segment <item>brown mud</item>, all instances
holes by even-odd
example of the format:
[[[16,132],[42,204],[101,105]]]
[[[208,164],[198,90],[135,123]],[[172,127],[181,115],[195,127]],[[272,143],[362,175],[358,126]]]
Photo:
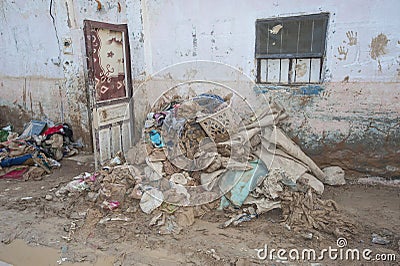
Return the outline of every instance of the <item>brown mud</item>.
[[[271,265],[288,265],[275,258],[271,260],[260,260],[255,249],[263,249],[267,244],[269,249],[283,248],[289,250],[293,248],[321,250],[330,246],[337,247],[337,239],[335,235],[308,229],[289,228],[280,223],[282,212],[278,210],[273,210],[239,226],[222,229],[220,225],[229,219],[228,214],[217,210],[211,210],[195,220],[194,224],[183,229],[180,234],[160,235],[157,227],[149,227],[149,222],[153,216],[142,213],[138,205],[132,206],[132,212],[119,214],[118,218],[128,218],[123,220],[99,222],[103,215],[98,209],[90,208],[84,197],[66,198],[57,198],[54,194],[56,190],[80,173],[93,171],[93,164],[90,160],[84,161],[63,159],[61,168],[37,181],[0,180],[0,266],[2,261],[16,266],[23,265],[100,265]],[[396,265],[400,259],[400,187],[362,185],[351,182],[345,186],[335,187],[327,186],[322,198],[336,201],[340,210],[357,224],[357,230],[347,238],[347,248],[371,249],[373,254],[396,254],[396,262],[339,261],[326,258],[322,261],[316,261],[325,265],[335,265],[339,263],[347,265]],[[373,233],[386,237],[391,242],[386,245],[371,244],[371,237]],[[310,265],[311,261],[295,261],[293,265]],[[46,200],[45,195],[52,195],[52,200]]]

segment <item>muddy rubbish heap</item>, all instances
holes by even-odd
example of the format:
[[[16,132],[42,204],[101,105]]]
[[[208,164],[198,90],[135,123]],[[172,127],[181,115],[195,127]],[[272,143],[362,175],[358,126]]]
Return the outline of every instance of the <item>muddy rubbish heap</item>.
[[[231,218],[219,226],[223,228],[250,221],[273,209],[282,209],[283,217],[282,223],[288,228],[307,228],[331,233],[337,236],[349,236],[355,229],[354,224],[341,214],[334,201],[321,199],[325,182],[332,179],[326,175],[333,171],[323,171],[291,140],[279,126],[280,121],[287,117],[284,109],[276,103],[272,103],[256,115],[243,119],[232,107],[232,94],[221,96],[209,93],[184,98],[176,95],[162,97],[147,114],[141,140],[126,153],[120,152],[101,169],[92,173],[83,173],[61,188],[55,193],[57,197],[74,197],[78,194],[96,206],[101,212],[102,218],[99,222],[103,223],[114,220],[129,220],[128,214],[139,209],[151,217],[149,226],[158,228],[159,234],[178,234],[184,228],[194,223],[196,218],[213,209],[217,209],[226,212]]]

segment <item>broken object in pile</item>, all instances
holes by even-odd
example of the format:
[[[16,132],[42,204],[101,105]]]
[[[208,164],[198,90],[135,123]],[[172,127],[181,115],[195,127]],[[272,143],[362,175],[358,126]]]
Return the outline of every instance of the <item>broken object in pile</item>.
[[[150,213],[164,202],[180,206],[191,206],[204,204],[221,198],[220,208],[222,209],[230,205],[237,207],[244,205],[254,205],[258,214],[281,207],[280,193],[287,187],[294,191],[312,189],[318,194],[323,194],[326,175],[277,125],[286,115],[282,107],[273,103],[260,114],[246,121],[234,112],[231,102],[233,96],[228,94],[225,98],[210,94],[202,94],[189,99],[182,99],[175,96],[168,102],[160,102],[155,106],[162,106],[157,110],[151,110],[147,117],[142,141],[130,150],[127,155],[127,161],[132,164],[144,166],[141,174],[139,187],[143,194],[140,205],[145,213]],[[302,187],[298,186],[301,181]]]
[[[164,96],[148,114],[142,139],[124,155],[120,154],[117,161],[123,162],[126,157],[127,164],[111,167],[107,167],[96,174],[79,177],[58,191],[58,196],[80,190],[88,191],[89,198],[105,210],[127,209],[131,201],[140,200],[139,206],[144,213],[149,214],[158,209],[150,225],[174,226],[172,215],[179,209],[191,209],[185,207],[210,205],[224,209],[231,206],[237,209],[242,207],[243,212],[231,218],[224,226],[234,225],[255,218],[260,214],[276,208],[288,209],[288,193],[310,195],[323,193],[326,174],[277,126],[282,119],[287,118],[283,108],[274,103],[249,119],[244,119],[235,111],[232,102],[232,94],[222,97],[211,94],[203,94],[185,99],[173,95],[168,101]],[[313,226],[321,226],[321,221],[316,218],[309,223]],[[311,210],[303,215],[309,218],[315,213]],[[294,223],[293,216],[287,215],[291,219]]]

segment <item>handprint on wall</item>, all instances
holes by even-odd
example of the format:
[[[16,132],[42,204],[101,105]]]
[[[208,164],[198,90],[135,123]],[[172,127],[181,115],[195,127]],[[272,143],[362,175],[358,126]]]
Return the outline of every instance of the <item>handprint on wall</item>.
[[[347,58],[348,50],[349,49],[343,46],[339,46],[338,49],[338,59],[341,60],[346,60]]]
[[[349,31],[345,33],[347,34],[346,35],[349,41],[348,40],[348,44],[349,46],[353,46],[357,44],[357,32]]]

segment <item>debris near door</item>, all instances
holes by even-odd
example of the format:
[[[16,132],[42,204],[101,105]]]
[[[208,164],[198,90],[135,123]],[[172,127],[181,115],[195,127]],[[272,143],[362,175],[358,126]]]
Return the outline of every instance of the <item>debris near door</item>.
[[[304,228],[317,230],[318,231],[323,231],[338,237],[351,237],[355,234],[357,227],[353,222],[339,211],[336,203],[332,200],[323,200],[318,197],[312,189],[309,189],[305,192],[298,191],[294,192],[286,188],[284,192],[281,195],[281,203],[284,219],[284,223],[290,227],[295,229],[299,228],[304,230]]]
[[[2,142],[0,142],[0,178],[15,179],[41,179],[42,176],[51,172],[51,169],[62,166],[58,161],[67,156],[71,156],[78,153],[77,146],[73,141],[73,132],[71,128],[68,124],[59,124],[54,126],[48,127],[46,122],[32,120],[26,126],[21,134],[12,131],[12,126],[5,127],[1,130],[7,131],[7,135],[2,133]]]
[[[196,218],[213,208],[223,211],[234,210],[232,217],[220,227],[234,226],[256,219],[261,214],[277,208],[282,209],[288,226],[311,228],[333,234],[346,235],[353,231],[352,223],[344,219],[331,201],[324,202],[321,198],[327,176],[277,125],[286,115],[282,107],[274,103],[249,119],[245,119],[232,107],[233,94],[223,97],[209,93],[186,99],[175,96],[170,98],[164,97],[148,112],[142,140],[124,155],[120,153],[100,171],[76,178],[55,194],[60,197],[70,196],[83,193],[88,201],[93,202],[107,218],[110,213],[129,213],[136,207],[152,217],[148,226],[158,228],[159,234],[177,234],[186,226],[190,226]],[[329,217],[341,223],[326,222]]]

